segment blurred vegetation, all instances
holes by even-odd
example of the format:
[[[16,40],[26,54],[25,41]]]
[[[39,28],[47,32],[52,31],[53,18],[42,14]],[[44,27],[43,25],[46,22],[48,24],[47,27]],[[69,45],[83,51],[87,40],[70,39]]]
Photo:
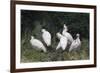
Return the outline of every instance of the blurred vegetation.
[[[80,60],[89,59],[89,13],[83,13],[67,12],[59,12],[43,11],[37,11],[25,10],[21,10],[21,62],[37,62],[54,61],[71,60]],[[81,50],[79,51],[73,51],[69,53],[68,51],[63,51],[60,49],[57,51],[55,51],[55,49],[59,41],[56,36],[57,31],[58,32],[62,32],[63,28],[63,24],[66,24],[67,25],[69,30],[67,31],[70,33],[71,33],[75,40],[75,38],[76,33],[80,33],[80,37],[82,42]],[[31,35],[35,36],[35,38],[41,40],[39,41],[43,41],[42,36],[42,34],[41,29],[44,28],[51,33],[52,37],[52,47],[55,48],[51,50],[53,51],[49,51],[46,53],[44,53],[40,51],[35,50],[31,45],[29,41],[31,39]]]

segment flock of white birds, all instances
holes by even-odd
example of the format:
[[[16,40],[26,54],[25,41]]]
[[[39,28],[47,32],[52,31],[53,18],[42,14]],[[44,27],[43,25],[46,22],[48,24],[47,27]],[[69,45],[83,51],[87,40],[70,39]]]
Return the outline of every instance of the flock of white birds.
[[[63,51],[64,51],[68,45],[70,45],[69,50],[68,48],[69,52],[77,50],[79,50],[81,46],[80,35],[81,34],[76,34],[76,37],[78,38],[74,39],[73,39],[72,35],[68,32],[68,28],[64,23],[62,34],[59,32],[56,34],[58,39],[59,39],[59,42],[56,48],[57,51],[60,47]],[[45,52],[47,52],[47,49],[41,41],[37,39],[33,36],[31,36],[31,38],[30,42],[33,47],[36,47],[36,50],[41,50]],[[43,40],[47,46],[51,46],[51,35],[46,29],[42,29],[41,32],[42,32],[42,36]]]

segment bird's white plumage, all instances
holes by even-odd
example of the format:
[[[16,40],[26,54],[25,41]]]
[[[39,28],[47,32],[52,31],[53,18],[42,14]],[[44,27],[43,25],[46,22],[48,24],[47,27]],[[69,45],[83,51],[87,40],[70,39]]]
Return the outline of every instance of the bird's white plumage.
[[[40,40],[36,39],[32,36],[31,35],[31,39],[30,42],[33,47],[36,47],[36,50],[44,50],[42,51],[46,52],[46,48],[45,47]]]
[[[60,47],[61,47],[60,42],[59,42],[56,48],[57,51]]]
[[[61,40],[60,41],[57,46],[56,49],[56,50],[60,48],[62,48],[64,51],[66,49],[68,41],[67,42],[67,38],[59,33],[57,33],[57,37]]]
[[[67,28],[66,24],[64,24],[63,28],[67,30],[65,31],[68,31],[68,26]]]
[[[68,40],[68,44],[71,44],[73,42],[73,38],[71,34],[68,32],[66,31],[68,31],[68,27],[64,24],[64,28],[62,32],[62,33]]]
[[[50,46],[51,44],[51,35],[47,30],[43,29],[42,28],[43,35],[42,33],[42,37],[47,46]]]
[[[59,32],[56,34],[58,39],[60,40],[62,36]]]
[[[81,46],[81,42],[79,36],[79,34],[75,35],[77,36],[76,40],[73,41],[69,49],[69,52],[73,50],[79,50]]]

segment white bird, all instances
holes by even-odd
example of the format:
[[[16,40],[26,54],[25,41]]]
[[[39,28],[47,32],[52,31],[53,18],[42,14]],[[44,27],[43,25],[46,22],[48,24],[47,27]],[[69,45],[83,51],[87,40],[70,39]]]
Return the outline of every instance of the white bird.
[[[40,40],[36,39],[32,36],[31,35],[31,39],[30,42],[33,47],[36,47],[36,50],[43,50],[45,53],[47,51],[45,47]]]
[[[68,40],[68,44],[71,44],[73,42],[73,38],[71,34],[69,33],[68,32],[68,28],[64,23],[64,28],[62,32],[62,33]]]
[[[79,50],[81,47],[80,35],[78,34],[75,35],[77,36],[76,40],[73,41],[69,49],[69,53],[70,52],[73,50]]]
[[[66,24],[64,24],[63,28],[67,30],[65,31],[68,31],[68,26],[67,28]]]
[[[47,46],[50,46],[51,44],[51,35],[47,30],[43,29],[42,30],[42,37]]]
[[[59,33],[56,34],[57,36],[60,40],[60,41],[57,46],[56,49],[57,50],[60,48],[62,48],[62,50],[65,50],[67,46],[68,40],[67,42],[67,38]]]

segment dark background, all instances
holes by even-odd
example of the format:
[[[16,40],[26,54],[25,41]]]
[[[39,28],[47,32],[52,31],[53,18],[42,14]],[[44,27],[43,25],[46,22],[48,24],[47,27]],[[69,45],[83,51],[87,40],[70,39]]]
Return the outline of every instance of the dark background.
[[[43,41],[42,36],[41,29],[43,29],[43,28],[50,32],[52,36],[52,47],[55,48],[56,48],[57,45],[59,41],[57,38],[56,33],[59,32],[61,33],[63,29],[63,25],[66,24],[68,27],[68,32],[72,35],[74,39],[76,38],[76,34],[78,33],[80,34],[80,38],[82,42],[82,45],[83,51],[81,51],[82,53],[79,58],[78,54],[77,53],[75,57],[73,58],[78,59],[85,59],[89,58],[89,50],[88,52],[89,48],[89,13],[83,13],[67,12],[59,12],[45,11],[41,11],[25,10],[21,10],[21,47],[22,53],[20,54],[22,54],[21,58],[23,62],[29,61],[33,60],[32,61],[36,60],[34,61],[42,61],[42,58],[41,60],[39,59],[35,56],[34,60],[31,56],[34,55],[32,56],[36,55],[40,57],[39,54],[38,55],[35,50],[35,52],[33,52],[37,54],[35,54],[33,54],[32,49],[33,48],[29,46],[31,46],[29,40],[31,39],[31,35],[32,35],[37,39],[41,41]],[[72,58],[69,57],[71,56],[67,56],[67,57],[64,55],[67,60],[72,59]],[[43,59],[43,61],[47,61],[47,59],[48,57],[45,58],[46,60]],[[44,55],[46,54],[42,54],[41,56]],[[56,52],[54,52],[53,57],[55,53]],[[72,54],[73,56],[76,54]],[[54,56],[57,58],[56,56],[58,55]],[[51,58],[50,61],[52,60]],[[28,52],[29,51],[31,52]]]
[[[63,24],[66,24],[67,25],[69,30],[68,32],[70,32],[73,36],[77,33],[80,33],[81,34],[81,38],[89,38],[89,13],[82,13],[66,12],[58,12],[42,11],[33,11],[25,10],[21,10],[21,22],[22,20],[21,25],[21,31],[22,37],[25,33],[25,32],[29,33],[33,31],[34,29],[35,33],[34,32],[35,36],[37,34],[41,31],[38,31],[42,29],[43,28],[47,29],[52,35],[53,35],[58,32],[60,31],[60,33],[63,29]]]

